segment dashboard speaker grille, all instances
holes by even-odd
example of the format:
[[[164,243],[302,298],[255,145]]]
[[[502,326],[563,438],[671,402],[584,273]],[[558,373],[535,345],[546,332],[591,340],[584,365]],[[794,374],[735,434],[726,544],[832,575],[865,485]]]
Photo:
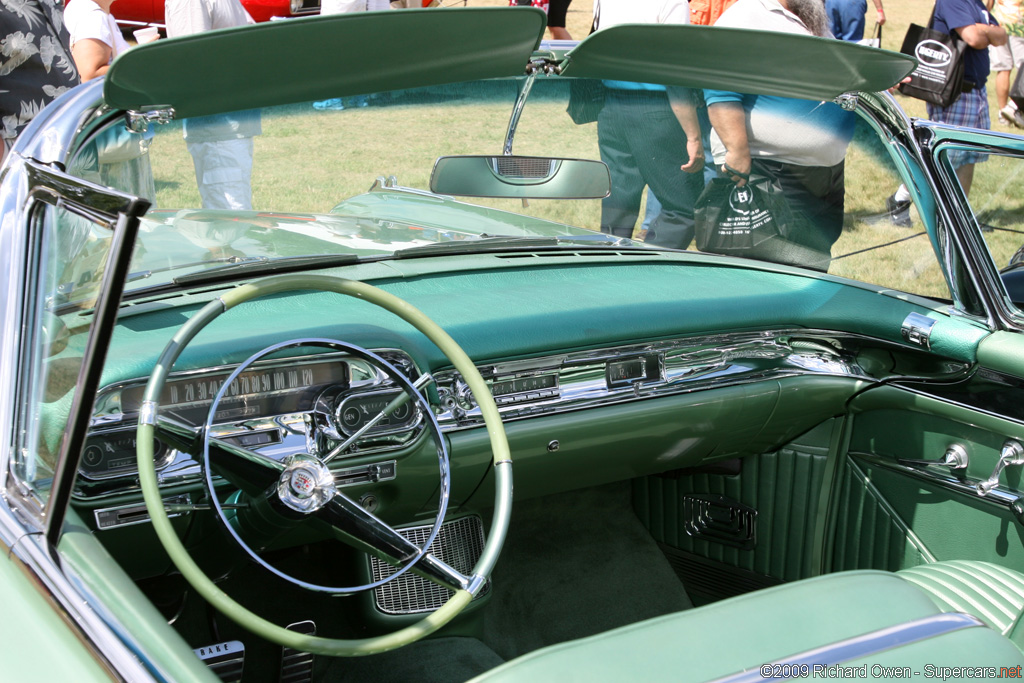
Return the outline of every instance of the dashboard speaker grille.
[[[441,607],[454,592],[420,577],[408,571],[396,579],[375,589],[374,594],[376,608],[386,614],[414,614],[433,611]],[[463,574],[469,574],[482,553],[484,541],[482,520],[474,515],[444,523],[428,551]],[[413,543],[421,546],[429,536],[432,526],[428,525],[396,530]],[[395,568],[374,557],[369,557],[372,580],[377,581],[395,573]],[[476,597],[481,597],[489,591],[489,583]]]

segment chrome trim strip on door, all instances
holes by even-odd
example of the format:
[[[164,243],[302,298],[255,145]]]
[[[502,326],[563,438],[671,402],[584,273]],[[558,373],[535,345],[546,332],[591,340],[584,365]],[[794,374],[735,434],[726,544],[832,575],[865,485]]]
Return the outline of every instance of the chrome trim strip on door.
[[[847,461],[854,475],[865,489],[899,529],[914,548],[929,562],[937,562],[938,558],[932,553],[894,508],[889,503],[869,478],[855,462],[849,457]]]
[[[900,464],[891,458],[870,453],[858,452],[849,452],[850,457],[855,458],[869,465],[881,468],[901,475],[914,477],[928,484],[962,495],[970,497],[972,501],[978,501],[1008,510],[1024,524],[1024,500],[1021,493],[1002,486],[997,486],[989,490],[985,496],[979,496],[977,486],[982,481],[966,477],[962,479],[952,476],[946,472],[918,468]]]

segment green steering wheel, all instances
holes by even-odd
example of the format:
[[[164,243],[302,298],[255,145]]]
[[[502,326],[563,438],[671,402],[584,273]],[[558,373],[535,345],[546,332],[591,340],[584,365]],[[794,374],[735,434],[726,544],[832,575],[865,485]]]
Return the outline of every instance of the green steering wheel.
[[[333,656],[361,656],[390,650],[413,642],[437,630],[461,612],[483,587],[496,562],[506,535],[511,512],[512,490],[511,456],[501,419],[488,387],[471,360],[453,339],[423,313],[398,297],[361,282],[325,276],[287,275],[270,278],[233,289],[208,304],[179,329],[164,350],[150,375],[139,414],[137,448],[140,482],[146,506],[157,535],[176,567],[197,592],[224,614],[243,627],[272,642],[301,651]],[[496,483],[494,518],[480,558],[468,577],[455,572],[455,592],[444,605],[415,624],[386,635],[362,639],[336,639],[307,635],[288,630],[253,613],[221,590],[205,575],[187,552],[168,519],[157,481],[154,459],[154,441],[158,431],[158,400],[173,364],[190,341],[207,325],[227,310],[257,297],[298,290],[312,290],[338,293],[367,301],[393,313],[416,328],[435,344],[464,378],[482,412],[492,449]],[[371,534],[383,535],[385,544],[406,541],[392,529],[379,522]],[[366,522],[357,506],[345,505],[340,514],[348,516],[347,523],[357,526]],[[288,486],[287,472],[280,472],[282,488]],[[309,477],[291,475],[308,486]]]

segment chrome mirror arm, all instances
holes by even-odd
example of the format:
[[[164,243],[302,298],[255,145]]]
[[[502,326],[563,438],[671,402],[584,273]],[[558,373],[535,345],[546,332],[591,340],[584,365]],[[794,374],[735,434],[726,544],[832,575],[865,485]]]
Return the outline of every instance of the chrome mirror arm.
[[[520,117],[538,73],[543,70],[543,66],[532,62],[527,66],[527,75],[525,80],[521,85],[519,91],[509,122],[505,141],[502,154],[506,156],[511,155],[514,138]]]

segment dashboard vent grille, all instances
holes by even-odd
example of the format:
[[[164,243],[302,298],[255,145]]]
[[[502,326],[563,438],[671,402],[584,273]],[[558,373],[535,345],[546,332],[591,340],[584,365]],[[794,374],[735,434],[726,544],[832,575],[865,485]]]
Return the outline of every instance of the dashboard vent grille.
[[[553,173],[555,164],[550,159],[540,158],[506,157],[496,157],[494,161],[495,170],[500,176],[512,178],[529,179],[545,179]]]
[[[375,603],[378,610],[386,614],[413,614],[433,611],[441,607],[452,595],[452,591],[420,577],[408,571],[396,579],[374,590]],[[481,555],[484,542],[482,519],[473,515],[444,523],[428,551],[463,574],[469,574]],[[431,525],[398,529],[399,533],[415,544],[422,545],[430,535]],[[377,581],[395,573],[395,568],[374,557],[370,557],[371,579]],[[477,597],[485,595],[489,590],[489,583]]]

